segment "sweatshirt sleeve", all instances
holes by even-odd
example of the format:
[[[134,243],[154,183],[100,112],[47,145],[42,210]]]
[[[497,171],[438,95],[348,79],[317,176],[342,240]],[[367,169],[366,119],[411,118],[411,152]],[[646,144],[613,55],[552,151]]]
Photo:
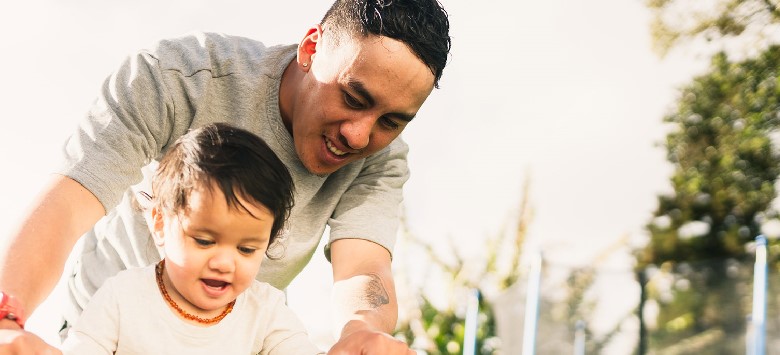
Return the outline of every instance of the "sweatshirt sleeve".
[[[158,59],[151,52],[141,51],[130,56],[104,81],[98,97],[65,145],[63,163],[57,172],[77,181],[95,195],[107,211],[118,204],[124,191],[130,186],[142,180],[140,169],[158,156],[171,137],[173,124],[174,109],[171,97],[167,90]]]
[[[331,218],[328,222],[330,229],[330,240],[325,250],[326,257],[330,260],[330,244],[339,239],[346,238],[353,238],[364,239],[378,244],[385,248],[392,255],[400,222],[401,203],[403,198],[403,186],[410,176],[407,161],[408,145],[399,137],[383,150],[368,158],[360,173],[342,196]]]

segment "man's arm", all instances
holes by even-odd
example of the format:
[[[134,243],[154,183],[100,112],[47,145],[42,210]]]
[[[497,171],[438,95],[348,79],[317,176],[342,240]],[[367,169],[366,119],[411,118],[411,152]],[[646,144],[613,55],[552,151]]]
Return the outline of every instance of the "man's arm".
[[[398,308],[391,268],[390,253],[383,247],[370,241],[359,239],[338,239],[331,244],[331,262],[333,267],[334,283],[333,295],[337,325],[341,330],[341,337],[328,354],[404,354],[413,353],[406,344],[387,334],[393,331],[396,325]]]
[[[46,298],[61,277],[64,265],[73,247],[81,235],[94,225],[97,220],[104,215],[104,209],[95,196],[74,180],[60,175],[55,175],[35,200],[16,230],[10,237],[7,244],[3,246],[0,258],[0,289],[16,297],[20,302],[28,316]],[[0,328],[18,328],[13,322],[1,321]]]

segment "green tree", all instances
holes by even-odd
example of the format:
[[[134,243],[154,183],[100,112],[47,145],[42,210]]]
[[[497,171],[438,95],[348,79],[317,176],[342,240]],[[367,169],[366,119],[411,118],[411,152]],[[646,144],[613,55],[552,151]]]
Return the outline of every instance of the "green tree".
[[[648,226],[651,237],[650,243],[636,254],[640,271],[651,264],[659,266],[658,271],[647,287],[649,296],[661,305],[650,340],[651,345],[670,353],[731,353],[744,351],[740,339],[745,331],[745,316],[750,310],[751,256],[746,247],[760,231],[761,223],[778,216],[770,204],[776,198],[775,184],[778,174],[778,150],[774,148],[780,110],[778,103],[778,62],[780,57],[776,37],[771,35],[780,25],[780,13],[777,0],[646,0],[653,16],[652,31],[655,49],[663,56],[677,46],[713,54],[708,72],[694,79],[682,89],[674,112],[664,119],[674,128],[665,141],[668,160],[676,167],[671,182],[673,195],[660,196],[654,218]],[[775,260],[780,245],[771,241],[773,252],[769,255]],[[770,275],[778,270],[778,262],[772,261]],[[770,300],[770,313],[778,306]],[[770,283],[770,289],[779,287]]]
[[[732,63],[723,51],[713,56],[708,73],[695,78],[681,91],[676,109],[664,119],[673,128],[666,139],[667,158],[675,167],[671,182],[674,194],[660,196],[654,218],[647,226],[651,236],[650,243],[637,253],[638,267],[644,268],[651,264],[671,273],[674,287],[664,291],[672,294],[663,300],[658,318],[658,329],[650,339],[657,347],[664,347],[705,332],[720,331],[722,336],[708,336],[708,342],[696,349],[708,349],[714,353],[729,353],[728,346],[736,346],[733,337],[744,333],[744,319],[749,310],[749,300],[744,289],[748,287],[744,270],[752,259],[745,246],[760,232],[761,222],[778,215],[770,206],[776,196],[775,182],[780,172],[778,149],[773,148],[772,138],[780,122],[780,89],[777,70],[780,66],[780,47],[772,46],[754,58]]]
[[[666,140],[667,159],[676,167],[671,182],[675,194],[660,197],[654,221],[648,226],[653,237],[643,256],[642,262],[687,261],[715,258],[744,257],[744,244],[758,234],[761,220],[768,214],[774,214],[769,207],[776,194],[774,184],[780,170],[778,163],[780,156],[772,146],[771,136],[780,122],[780,89],[777,78],[780,49],[773,47],[755,59],[732,64],[722,52],[713,58],[709,73],[696,78],[682,92],[675,111],[664,119],[674,128]],[[703,222],[704,231],[701,236],[686,235],[687,230],[680,228],[693,221]]]

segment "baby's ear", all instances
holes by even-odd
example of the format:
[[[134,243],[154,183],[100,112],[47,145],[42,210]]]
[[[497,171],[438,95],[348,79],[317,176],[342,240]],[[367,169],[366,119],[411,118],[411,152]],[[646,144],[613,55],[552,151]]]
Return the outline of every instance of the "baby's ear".
[[[164,217],[162,211],[157,207],[153,207],[151,211],[153,224],[152,229],[152,234],[155,244],[160,247],[164,245]]]

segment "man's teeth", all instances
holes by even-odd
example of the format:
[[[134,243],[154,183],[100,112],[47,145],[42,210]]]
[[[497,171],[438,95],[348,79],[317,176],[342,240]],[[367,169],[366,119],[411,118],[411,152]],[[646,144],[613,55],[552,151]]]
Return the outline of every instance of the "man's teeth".
[[[341,156],[347,154],[346,152],[340,150],[333,146],[330,140],[326,140],[326,145],[331,152],[339,156]]]

